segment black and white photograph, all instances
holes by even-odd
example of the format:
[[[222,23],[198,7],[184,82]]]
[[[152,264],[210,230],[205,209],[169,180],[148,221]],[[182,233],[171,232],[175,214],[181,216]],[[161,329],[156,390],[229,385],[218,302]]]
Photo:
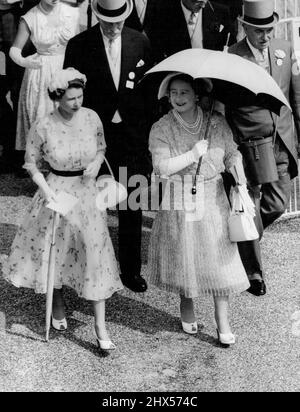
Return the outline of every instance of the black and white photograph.
[[[94,407],[134,409],[152,407],[200,408],[202,404],[201,393],[300,392],[300,0],[0,0],[0,393],[94,393]]]

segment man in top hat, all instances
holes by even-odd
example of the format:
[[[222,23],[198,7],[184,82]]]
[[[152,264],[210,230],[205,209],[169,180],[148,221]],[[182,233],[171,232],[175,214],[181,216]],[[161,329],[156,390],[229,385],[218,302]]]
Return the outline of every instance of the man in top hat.
[[[278,180],[270,183],[257,184],[252,181],[253,177],[249,172],[250,160],[245,161],[245,169],[248,181],[248,187],[256,206],[256,225],[261,237],[264,229],[277,219],[285,211],[290,197],[291,187],[291,179],[297,176],[298,172],[297,163],[297,152],[294,125],[299,142],[300,134],[300,79],[298,66],[292,46],[289,41],[273,38],[274,27],[279,19],[273,8],[273,0],[244,0],[244,15],[240,19],[246,35],[244,39],[229,48],[229,52],[240,56],[259,65],[269,72],[282,89],[292,108],[293,116],[289,109],[285,106],[281,108],[280,117],[260,107],[245,107],[237,109],[229,109],[227,115],[228,120],[233,130],[236,141],[240,146],[242,153],[245,147],[245,142],[258,137],[271,137],[275,138],[274,153],[278,174]],[[258,296],[266,293],[259,240],[239,243],[239,251],[250,281],[251,286],[249,292]]]
[[[205,0],[162,0],[158,2],[155,20],[152,27],[151,39],[154,52],[155,60],[160,61],[169,56],[182,50],[193,48],[201,48],[217,50],[223,50],[224,46],[232,44],[236,41],[236,29],[230,17],[230,10],[228,6]]]
[[[134,175],[148,175],[151,171],[151,162],[148,150],[148,136],[150,128],[150,122],[147,116],[147,95],[137,84],[144,74],[150,67],[150,54],[149,41],[143,34],[124,26],[125,21],[131,13],[133,8],[132,0],[92,0],[92,10],[100,23],[72,38],[68,44],[65,56],[64,67],[74,67],[87,76],[87,82],[84,97],[84,106],[96,110],[103,124],[107,147],[106,156],[115,174],[115,178],[123,183],[127,184],[127,179]],[[120,208],[118,212],[119,216],[119,260],[122,274],[121,278],[125,286],[136,292],[143,292],[148,288],[145,280],[140,276],[141,266],[141,247],[142,211]],[[133,188],[128,187],[129,196]]]

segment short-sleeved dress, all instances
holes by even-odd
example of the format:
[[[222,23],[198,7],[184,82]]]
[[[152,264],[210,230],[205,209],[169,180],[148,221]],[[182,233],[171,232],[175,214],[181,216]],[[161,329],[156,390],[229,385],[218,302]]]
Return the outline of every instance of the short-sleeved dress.
[[[58,70],[63,69],[64,55],[68,40],[74,36],[79,30],[79,10],[64,3],[59,3],[50,14],[45,14],[42,8],[38,5],[32,8],[22,17],[30,29],[31,34],[30,38],[37,51],[34,57],[42,63],[41,69],[34,69],[26,68],[22,82],[19,99],[16,140],[16,150],[25,150],[27,136],[30,128],[34,121],[50,112],[54,110],[54,102],[49,99],[47,88],[53,74]]]
[[[97,209],[95,201],[97,194],[96,179],[83,176],[63,177],[50,173],[47,178],[48,185],[57,193],[64,191],[76,196],[79,200],[75,207],[64,217],[60,217],[56,233],[55,274],[55,287],[59,288],[66,285],[76,290],[79,296],[87,299],[96,301],[110,297],[115,292],[124,288],[119,277],[119,269],[107,225],[107,214]],[[69,171],[84,169],[89,163],[95,159],[97,153],[105,151],[105,143],[101,121],[95,112],[86,108],[81,108],[70,122],[64,120],[57,110],[34,123],[29,133],[24,167],[33,174],[37,172],[37,163],[42,156],[53,169]],[[35,195],[27,215],[19,228],[11,248],[11,253],[3,267],[4,278],[16,286],[32,288],[38,293],[45,293],[47,288],[47,276],[52,224],[52,211],[45,207],[46,202],[39,191]]]
[[[229,203],[224,188],[221,173],[235,164],[241,156],[233,139],[231,131],[223,116],[215,112],[212,117],[210,130],[208,152],[204,155],[200,172],[204,177],[204,200],[205,210],[203,218],[199,221],[189,222],[185,220],[185,210],[159,210],[155,218],[151,234],[148,258],[147,275],[149,282],[166,291],[179,293],[188,297],[195,297],[202,295],[226,296],[232,293],[239,293],[249,288],[249,282],[240,258],[237,245],[229,240],[228,227],[228,219],[230,211]],[[159,174],[158,166],[161,159],[165,159],[177,156],[191,150],[200,137],[203,137],[208,117],[205,113],[203,124],[199,135],[193,135],[183,129],[171,111],[153,125],[150,135],[150,149],[153,161],[154,171]],[[197,164],[194,164],[175,174],[183,176],[195,176]]]

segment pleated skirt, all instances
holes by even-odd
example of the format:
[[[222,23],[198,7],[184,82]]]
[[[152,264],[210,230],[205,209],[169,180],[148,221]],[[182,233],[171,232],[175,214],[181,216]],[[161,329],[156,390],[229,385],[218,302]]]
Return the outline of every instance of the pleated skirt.
[[[178,293],[191,298],[201,295],[226,296],[245,291],[249,286],[249,282],[238,252],[237,244],[230,241],[228,230],[228,219],[230,211],[229,203],[224,188],[222,178],[219,176],[212,180],[205,182],[205,210],[203,218],[196,222],[186,222],[184,211],[176,210],[166,211],[162,210],[158,211],[152,228],[148,255],[147,278],[150,283],[165,291]]]

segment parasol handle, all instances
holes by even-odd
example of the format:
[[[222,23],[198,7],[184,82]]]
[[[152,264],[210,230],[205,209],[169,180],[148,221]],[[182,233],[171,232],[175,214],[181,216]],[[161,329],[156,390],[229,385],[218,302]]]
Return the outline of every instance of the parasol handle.
[[[53,210],[52,215],[52,231],[50,248],[49,255],[48,267],[47,280],[47,287],[46,310],[46,337],[45,339],[48,343],[49,337],[51,318],[53,298],[54,278],[55,248],[56,230],[58,225],[59,219],[59,214]]]
[[[195,176],[194,175],[194,179],[192,189],[192,193],[194,196],[197,192],[196,186],[197,182],[197,177],[200,171],[203,156],[201,156],[199,160]],[[213,99],[211,106],[205,132],[204,139],[205,140],[207,140],[208,134],[210,127],[212,115],[214,108],[214,101]]]

